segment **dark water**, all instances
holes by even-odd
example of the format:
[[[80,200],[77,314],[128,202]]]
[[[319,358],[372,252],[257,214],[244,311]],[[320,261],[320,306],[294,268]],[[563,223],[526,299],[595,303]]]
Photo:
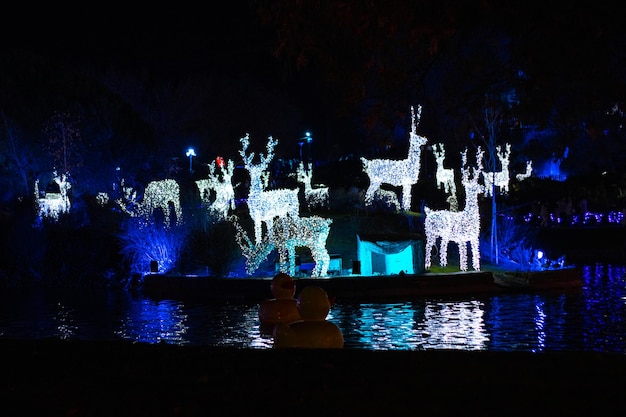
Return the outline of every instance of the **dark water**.
[[[396,303],[375,303],[335,302],[327,319],[338,325],[343,332],[346,348],[360,349],[409,350],[444,349],[498,351],[588,351],[626,353],[626,265],[594,264],[582,266],[584,287],[580,290],[565,292],[518,293],[493,296],[471,297],[419,298]],[[0,338],[95,340],[118,340],[185,345],[200,345],[263,349],[272,348],[272,336],[259,327],[257,304],[225,303],[193,303],[174,300],[155,300],[123,292],[27,292],[5,292],[0,295]]]

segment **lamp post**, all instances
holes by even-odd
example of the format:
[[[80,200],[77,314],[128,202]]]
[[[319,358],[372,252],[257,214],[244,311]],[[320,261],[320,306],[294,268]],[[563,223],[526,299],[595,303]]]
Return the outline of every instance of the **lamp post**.
[[[309,131],[305,132],[305,136],[300,138],[298,141],[299,148],[300,152],[300,158],[301,162],[304,162],[303,157],[303,152],[302,150],[304,143],[308,143],[308,153],[307,157],[308,161],[306,162],[310,162],[311,158],[311,146],[312,138],[311,134]]]
[[[193,172],[192,167],[192,159],[195,155],[196,156],[195,150],[193,148],[189,148],[186,153],[186,156],[188,156],[190,161],[189,170],[190,174],[191,173]]]

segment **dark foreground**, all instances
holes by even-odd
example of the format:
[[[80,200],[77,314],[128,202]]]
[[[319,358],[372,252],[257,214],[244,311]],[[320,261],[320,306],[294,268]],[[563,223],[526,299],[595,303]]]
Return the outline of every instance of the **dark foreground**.
[[[5,365],[1,374],[2,415],[79,416],[194,416],[198,415],[341,416],[345,415],[410,416],[466,415],[582,416],[609,415],[625,407],[624,380],[626,373],[626,355],[583,353],[554,353],[546,354],[449,351],[283,350],[250,350],[134,344],[114,342],[22,341],[0,340],[0,351]]]

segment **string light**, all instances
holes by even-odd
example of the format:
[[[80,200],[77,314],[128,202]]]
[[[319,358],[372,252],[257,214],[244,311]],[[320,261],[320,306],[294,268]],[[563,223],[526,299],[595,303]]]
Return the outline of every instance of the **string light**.
[[[436,176],[438,189],[443,189],[445,193],[450,195],[447,200],[450,204],[450,211],[458,211],[458,202],[456,196],[456,186],[454,176],[454,169],[444,167],[445,153],[445,149],[443,143],[436,143],[433,148],[433,152],[435,156],[437,165]]]
[[[207,208],[209,215],[217,221],[226,220],[230,210],[235,210],[235,195],[232,180],[234,172],[234,161],[230,160],[226,163],[219,156],[218,159],[213,161],[208,165],[209,171],[208,178],[195,181],[197,187],[199,191],[203,204]],[[211,191],[213,191],[214,197],[214,201],[211,203]],[[217,167],[220,168],[221,174],[218,172]]]
[[[261,242],[263,238],[262,229],[262,225],[264,222],[268,233],[272,233],[274,219],[289,214],[297,218],[299,211],[298,189],[285,189],[265,190],[267,179],[264,182],[264,176],[274,155],[274,148],[278,142],[270,136],[266,145],[267,155],[259,154],[260,164],[252,164],[255,154],[253,152],[246,156],[246,152],[249,146],[249,133],[239,140],[242,144],[242,150],[239,151],[250,177],[250,183],[247,201],[248,209],[250,216],[254,222],[255,234],[255,242]]]
[[[180,203],[180,191],[178,183],[172,179],[164,179],[166,180],[153,181],[148,184],[144,192],[144,197],[143,202],[140,207],[140,212],[146,221],[152,221],[154,210],[160,208],[164,214],[164,222],[166,227],[171,227],[170,218],[171,214],[170,203],[173,205],[173,209],[176,217],[176,225],[182,224],[182,209]]]
[[[485,188],[485,196],[491,196],[495,183],[495,187],[499,187],[502,193],[508,193],[509,187],[509,160],[511,148],[511,144],[506,144],[504,152],[499,144],[496,146],[497,156],[502,167],[502,171],[488,172],[482,172]]]
[[[440,245],[439,249],[441,266],[446,266],[448,262],[447,251],[449,242],[454,242],[458,244],[460,259],[459,263],[461,271],[467,271],[468,267],[467,246],[469,242],[472,253],[472,265],[475,270],[480,270],[480,253],[479,249],[480,217],[478,202],[478,194],[483,192],[483,187],[477,182],[482,172],[482,159],[484,153],[479,146],[477,153],[477,168],[467,167],[467,149],[462,154],[462,181],[465,191],[466,199],[463,211],[452,211],[444,210],[434,211],[426,207],[424,208],[425,218],[426,248],[425,267],[430,269],[432,252],[438,239],[440,239]]]
[[[297,176],[299,182],[304,184],[304,189],[305,199],[309,210],[316,208],[327,208],[329,203],[329,187],[323,187],[313,188],[311,183],[312,179],[312,163],[308,163],[308,169],[305,171],[303,162],[300,162],[298,167]]]
[[[53,180],[59,187],[59,193],[45,193],[45,197],[40,198],[39,193],[39,180],[36,178],[34,186],[35,200],[37,203],[37,223],[40,225],[44,217],[50,218],[57,222],[61,213],[69,213],[71,207],[71,203],[67,192],[71,189],[71,183],[66,174],[58,175],[56,169],[53,173]]]
[[[419,176],[421,160],[421,147],[427,143],[427,138],[417,135],[417,125],[421,116],[421,106],[418,106],[418,113],[416,118],[413,107],[411,107],[412,125],[412,129],[410,133],[408,157],[403,160],[375,159],[371,160],[361,158],[363,170],[369,177],[370,183],[365,196],[365,204],[370,205],[373,203],[376,190],[380,188],[381,184],[387,184],[402,187],[402,209],[406,211],[410,210],[411,206],[411,189],[413,184],[417,183]]]

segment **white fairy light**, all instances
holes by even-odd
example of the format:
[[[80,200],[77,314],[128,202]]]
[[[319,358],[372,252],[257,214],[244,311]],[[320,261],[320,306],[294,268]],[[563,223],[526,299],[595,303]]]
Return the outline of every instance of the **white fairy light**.
[[[464,210],[455,212],[446,210],[433,211],[427,207],[424,208],[425,218],[426,247],[425,260],[425,267],[430,269],[432,252],[438,239],[440,239],[440,245],[439,249],[441,266],[446,266],[448,261],[447,256],[447,250],[449,242],[456,242],[459,248],[460,262],[460,271],[467,271],[468,267],[467,250],[467,244],[470,243],[472,254],[472,265],[475,270],[480,270],[480,253],[479,249],[480,217],[478,202],[478,194],[483,192],[483,188],[478,182],[482,169],[482,160],[484,152],[479,147],[477,153],[477,168],[467,167],[466,149],[462,154],[462,181],[465,191],[466,198]]]
[[[255,232],[255,242],[261,242],[263,238],[262,225],[264,222],[268,233],[272,233],[274,219],[289,214],[297,218],[299,211],[298,189],[285,189],[265,190],[266,180],[264,182],[264,176],[274,155],[274,148],[278,142],[270,136],[266,145],[267,155],[259,154],[260,164],[253,164],[254,152],[249,155],[245,155],[249,145],[249,134],[239,140],[242,144],[242,150],[239,151],[250,177],[250,184],[247,201],[248,209],[250,216],[254,222]]]
[[[524,173],[520,173],[516,175],[516,179],[521,182],[522,181],[530,177],[532,173],[532,161],[528,160],[526,164],[526,170]]]
[[[277,219],[274,223],[273,239],[275,245],[279,252],[279,264],[280,270],[293,276],[295,273],[295,251],[296,247],[306,247],[310,249],[312,258],[315,263],[312,273],[312,277],[326,276],[330,262],[330,256],[326,248],[326,242],[330,232],[330,226],[333,219],[324,218],[319,216],[303,217],[288,215]]]
[[[504,152],[499,144],[496,146],[497,156],[500,162],[502,169],[501,171],[489,172],[483,172],[482,174],[484,182],[486,196],[491,196],[494,185],[499,188],[501,192],[505,194],[508,193],[509,187],[509,160],[511,149],[511,144],[506,144]]]
[[[53,173],[53,180],[59,187],[59,193],[45,193],[44,197],[39,197],[39,180],[36,178],[34,187],[35,199],[37,203],[37,214],[39,223],[45,217],[51,218],[56,222],[59,218],[60,214],[69,213],[71,207],[71,203],[68,194],[69,189],[71,189],[71,184],[66,174],[58,175],[56,169]]]
[[[298,168],[297,174],[298,182],[303,183],[305,199],[309,210],[316,208],[327,208],[329,203],[329,187],[321,187],[313,188],[311,181],[312,181],[312,163],[308,163],[308,169],[305,169],[303,162],[300,162]]]
[[[444,167],[445,153],[445,149],[443,143],[438,143],[433,146],[433,152],[435,156],[437,165],[436,176],[438,189],[443,189],[445,193],[449,195],[447,200],[450,204],[450,211],[458,211],[458,203],[456,197],[456,186],[454,176],[454,169]]]
[[[231,216],[230,220],[236,227],[236,241],[240,248],[243,255],[246,259],[246,273],[251,275],[258,269],[260,265],[274,249],[278,250],[280,271],[294,276],[296,267],[295,251],[296,247],[305,247],[310,249],[315,266],[312,272],[313,277],[326,276],[330,262],[330,256],[326,247],[326,242],[330,232],[330,226],[333,220],[318,216],[302,217],[288,215],[277,218],[273,223],[273,232],[269,233],[260,241],[252,242],[247,233],[240,224],[236,216]]]
[[[170,217],[171,215],[170,204],[172,204],[176,219],[176,225],[182,224],[182,209],[180,203],[180,191],[178,183],[172,179],[164,179],[166,180],[153,181],[149,183],[145,189],[143,201],[139,208],[139,211],[146,221],[153,221],[152,217],[155,209],[162,209],[164,216],[164,222],[166,227],[170,227]]]
[[[109,197],[108,193],[104,192],[98,192],[98,193],[96,196],[96,202],[101,206],[106,206],[109,202]]]
[[[381,184],[387,184],[402,187],[402,209],[406,211],[410,210],[411,206],[411,187],[418,181],[421,161],[421,147],[427,143],[427,138],[417,135],[417,125],[421,116],[421,106],[418,106],[418,113],[416,118],[413,107],[411,107],[412,123],[412,129],[410,133],[409,143],[408,158],[401,160],[377,159],[369,160],[362,157],[363,170],[369,177],[370,183],[365,196],[365,205],[371,205],[374,200],[375,191],[380,188]]]
[[[220,164],[221,176],[217,169],[216,161],[214,160],[208,165],[209,169],[209,176],[205,179],[195,181],[203,203],[207,209],[210,216],[215,217],[217,221],[224,220],[228,217],[229,210],[235,210],[235,195],[232,180],[234,172],[234,161],[230,160],[224,165]],[[213,202],[211,199],[213,190]]]

